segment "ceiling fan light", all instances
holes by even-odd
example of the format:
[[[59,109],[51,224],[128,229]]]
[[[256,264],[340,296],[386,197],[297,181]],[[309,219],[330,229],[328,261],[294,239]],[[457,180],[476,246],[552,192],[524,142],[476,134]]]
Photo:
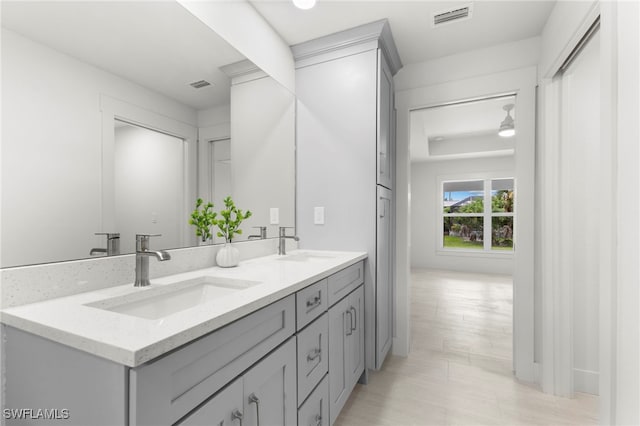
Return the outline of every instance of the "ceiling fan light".
[[[303,10],[307,10],[312,8],[316,5],[316,0],[292,0],[294,5],[298,8]]]
[[[498,133],[499,136],[504,137],[511,137],[515,135],[515,129],[513,128],[501,128]]]
[[[498,135],[502,137],[511,137],[515,135],[515,131],[514,120],[510,115],[510,111],[514,106],[513,104],[509,104],[502,107],[507,113],[507,115],[501,124],[498,133]]]

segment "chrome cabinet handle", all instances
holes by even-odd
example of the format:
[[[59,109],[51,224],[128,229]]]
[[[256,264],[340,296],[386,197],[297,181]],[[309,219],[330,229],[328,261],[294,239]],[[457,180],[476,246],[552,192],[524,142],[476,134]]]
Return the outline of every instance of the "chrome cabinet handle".
[[[352,325],[353,323],[353,317],[352,312],[350,309],[346,311],[346,314],[349,314],[350,317],[349,322],[349,328],[347,332],[346,333],[347,336],[352,335],[353,331]]]
[[[356,310],[352,305],[349,310],[353,312],[352,318],[355,325],[352,326],[352,331],[356,330],[357,328],[357,312]]]
[[[306,303],[307,308],[311,308],[320,305],[321,301],[321,297],[318,295],[307,300]]]
[[[259,412],[260,414],[259,407],[259,399],[253,392],[249,397],[249,402],[251,403],[255,403],[256,405],[256,425],[259,426],[260,426],[260,419]]]
[[[314,348],[312,352],[308,354],[307,358],[307,362],[310,362],[320,357],[321,353],[321,348]]]
[[[233,411],[231,416],[232,420],[239,420],[239,425],[242,426],[243,424],[243,414],[237,409]]]

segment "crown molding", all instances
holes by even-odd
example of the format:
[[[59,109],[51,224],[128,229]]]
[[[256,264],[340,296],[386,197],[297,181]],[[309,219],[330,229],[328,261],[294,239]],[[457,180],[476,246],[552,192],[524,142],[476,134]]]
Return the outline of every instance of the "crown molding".
[[[309,65],[313,63],[322,62],[328,58],[336,58],[344,55],[344,53],[351,54],[374,48],[380,48],[386,58],[393,76],[403,67],[387,18],[305,42],[291,46],[292,51],[296,64]]]
[[[233,85],[261,78],[268,76],[265,72],[248,59],[247,59],[220,67],[220,70],[226,74],[231,80]]]

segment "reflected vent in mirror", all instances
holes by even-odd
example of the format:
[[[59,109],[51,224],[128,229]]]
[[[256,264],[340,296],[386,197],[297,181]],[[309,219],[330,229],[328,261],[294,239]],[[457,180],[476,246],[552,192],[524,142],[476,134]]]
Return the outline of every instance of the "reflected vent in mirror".
[[[193,88],[199,89],[210,85],[212,84],[205,80],[202,80],[198,81],[190,83],[190,86],[195,87]]]
[[[455,21],[463,20],[471,18],[472,10],[471,5],[464,5],[466,6],[461,6],[434,14],[433,17],[432,26],[434,27]]]

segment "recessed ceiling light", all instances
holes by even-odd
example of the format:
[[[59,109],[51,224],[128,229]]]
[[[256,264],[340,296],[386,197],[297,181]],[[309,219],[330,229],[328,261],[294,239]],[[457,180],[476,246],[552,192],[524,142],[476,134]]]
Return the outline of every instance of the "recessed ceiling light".
[[[306,10],[310,9],[314,7],[316,3],[316,0],[293,0],[293,4],[300,9],[305,10]]]

